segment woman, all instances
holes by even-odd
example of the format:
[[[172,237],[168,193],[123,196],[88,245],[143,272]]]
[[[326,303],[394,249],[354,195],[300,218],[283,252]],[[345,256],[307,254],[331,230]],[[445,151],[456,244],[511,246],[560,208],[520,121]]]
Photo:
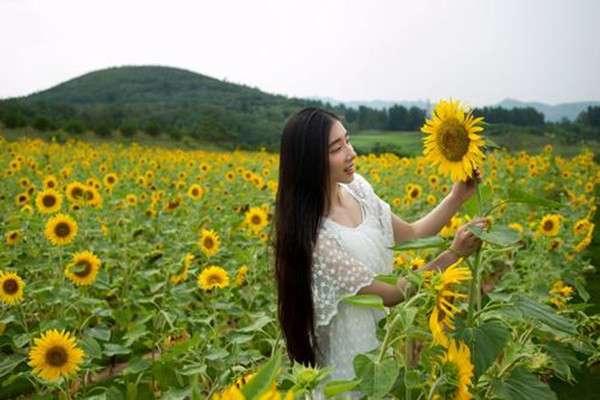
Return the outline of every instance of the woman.
[[[387,248],[403,241],[437,234],[475,190],[475,182],[456,183],[447,197],[425,217],[413,223],[407,223],[393,213],[388,205],[375,194],[367,181],[354,171],[355,151],[350,143],[348,134],[337,116],[321,108],[308,107],[291,116],[286,122],[281,140],[279,180],[275,213],[275,261],[278,292],[278,316],[290,358],[299,363],[322,367],[328,365],[333,367],[329,379],[353,379],[352,361],[355,355],[374,349],[379,345],[376,335],[377,322],[386,314],[370,308],[354,306],[340,300],[356,293],[380,295],[386,308],[404,301],[405,279],[399,279],[395,286],[373,279],[376,275],[390,272],[393,267],[393,252]],[[465,257],[476,251],[482,242],[463,226],[458,230],[450,248],[423,268],[444,270],[461,256]],[[485,227],[485,219],[474,219],[469,224]]]

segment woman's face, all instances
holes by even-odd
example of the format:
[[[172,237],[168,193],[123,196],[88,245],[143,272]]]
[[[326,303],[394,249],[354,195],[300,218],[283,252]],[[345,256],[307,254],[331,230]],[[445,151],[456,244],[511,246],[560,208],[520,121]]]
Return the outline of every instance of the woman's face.
[[[333,125],[329,134],[329,158],[330,178],[332,183],[340,182],[345,183],[353,182],[355,169],[354,166],[354,161],[356,154],[350,142],[349,134],[347,132],[342,123],[336,120]]]

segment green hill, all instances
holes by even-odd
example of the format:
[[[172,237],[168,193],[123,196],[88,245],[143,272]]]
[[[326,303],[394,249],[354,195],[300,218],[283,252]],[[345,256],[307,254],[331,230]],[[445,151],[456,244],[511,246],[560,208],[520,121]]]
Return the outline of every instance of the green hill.
[[[151,133],[170,132],[176,135],[189,135],[217,142],[233,142],[251,147],[260,144],[269,146],[277,144],[285,118],[302,107],[309,105],[324,105],[320,101],[291,98],[266,93],[251,87],[226,82],[186,70],[166,67],[144,66],[130,66],[105,69],[89,73],[40,92],[24,97],[1,101],[0,106],[6,112],[16,111],[19,116],[35,118],[42,131],[48,125],[56,124],[77,130],[77,124],[81,121],[91,129],[108,131],[117,130],[133,131],[143,129]],[[48,126],[51,130],[57,126]]]

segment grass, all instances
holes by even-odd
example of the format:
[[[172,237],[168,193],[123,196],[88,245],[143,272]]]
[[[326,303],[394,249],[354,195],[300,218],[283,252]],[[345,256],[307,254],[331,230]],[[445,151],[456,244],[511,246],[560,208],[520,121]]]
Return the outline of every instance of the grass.
[[[422,140],[425,134],[415,131],[401,131],[395,132],[371,130],[365,130],[351,136],[352,141],[355,148],[359,154],[389,152],[393,152],[402,156],[416,156],[422,154],[423,145]],[[567,144],[561,143],[554,137],[515,131],[509,131],[509,132],[491,135],[488,138],[499,146],[508,148],[511,151],[517,151],[524,150],[531,154],[541,152],[546,144],[553,144],[555,154],[565,157],[572,157],[581,153],[585,144]],[[598,143],[586,143],[592,148],[599,145]]]

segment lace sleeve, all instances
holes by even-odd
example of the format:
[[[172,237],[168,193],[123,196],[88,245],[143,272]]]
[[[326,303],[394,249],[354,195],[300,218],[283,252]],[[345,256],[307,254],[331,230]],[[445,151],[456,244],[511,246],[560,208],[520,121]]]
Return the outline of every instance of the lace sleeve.
[[[343,249],[339,238],[336,233],[322,227],[313,253],[313,262],[312,266],[313,282],[312,286],[315,315],[315,327],[328,325],[337,312],[338,303],[348,296],[356,295],[362,287],[370,285],[377,274],[363,263],[347,254]]]
[[[379,223],[382,230],[388,246],[390,246],[394,244],[392,221],[392,213],[390,205],[383,200],[376,194],[368,181],[361,174],[355,174],[356,188],[360,196],[366,201],[367,205],[374,213]]]

